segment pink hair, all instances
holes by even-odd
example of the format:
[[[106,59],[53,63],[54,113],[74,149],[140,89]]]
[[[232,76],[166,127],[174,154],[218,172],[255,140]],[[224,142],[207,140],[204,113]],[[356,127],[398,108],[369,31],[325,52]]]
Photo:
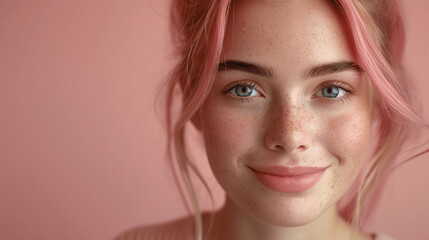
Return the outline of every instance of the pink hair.
[[[390,171],[388,167],[393,165],[393,161],[402,148],[405,141],[418,126],[428,126],[425,122],[417,115],[410,104],[410,97],[400,64],[404,42],[404,33],[401,19],[394,1],[378,1],[338,0],[336,2],[347,22],[354,41],[354,45],[357,55],[359,65],[363,68],[376,90],[379,117],[378,132],[379,140],[375,149],[375,153],[365,170],[359,184],[357,191],[352,192],[352,200],[339,209],[342,216],[354,225],[361,225],[360,220],[367,219],[380,198],[382,188]],[[362,212],[363,218],[359,217]]]
[[[374,92],[379,119],[378,130],[379,139],[374,154],[355,185],[340,202],[339,211],[342,217],[358,229],[362,226],[359,220],[369,216],[370,211],[375,205],[380,195],[381,189],[394,158],[410,135],[410,130],[417,126],[427,126],[415,112],[410,104],[410,99],[406,82],[401,69],[400,60],[404,43],[404,36],[400,16],[394,3],[387,0],[330,0],[346,20],[354,41],[354,47],[357,54],[358,64],[362,66],[376,91]],[[173,32],[180,58],[172,73],[168,87],[166,106],[169,144],[168,148],[171,159],[176,159],[178,167],[190,197],[194,212],[196,228],[196,239],[202,239],[202,220],[198,202],[189,173],[189,168],[193,171],[204,185],[212,198],[212,193],[196,167],[190,160],[185,150],[185,126],[199,110],[210,91],[213,84],[213,79],[220,57],[231,0],[175,0],[172,6],[172,20]],[[177,117],[173,110],[178,96],[181,96],[180,112]]]
[[[171,17],[173,29],[173,33],[180,52],[181,58],[173,72],[168,87],[167,100],[166,104],[167,114],[168,139],[174,142],[174,147],[169,140],[168,146],[168,150],[171,161],[173,158],[173,146],[180,172],[185,184],[193,207],[195,219],[195,235],[198,240],[202,239],[202,220],[194,185],[188,171],[189,167],[197,176],[201,181],[209,193],[213,204],[213,199],[211,191],[206,182],[190,159],[185,151],[185,125],[196,113],[203,103],[206,97],[209,93],[213,84],[213,77],[217,68],[223,43],[230,0],[210,1],[188,0],[173,1]],[[172,121],[175,98],[177,86],[182,96],[181,113],[175,121],[174,126]],[[177,178],[175,170],[172,162],[171,166],[175,177]],[[190,211],[186,201],[184,201],[188,211]],[[176,182],[180,190],[181,187],[176,180]],[[183,200],[185,199],[182,193]]]

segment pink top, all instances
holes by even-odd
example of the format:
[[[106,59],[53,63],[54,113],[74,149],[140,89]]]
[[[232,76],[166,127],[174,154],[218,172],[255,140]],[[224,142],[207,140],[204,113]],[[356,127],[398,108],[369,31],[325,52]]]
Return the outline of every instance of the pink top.
[[[156,239],[161,240],[184,239],[194,239],[193,223],[191,218],[183,218],[185,219],[180,219],[166,223],[149,226],[137,227],[133,229],[126,231],[118,236],[113,240],[152,240]],[[371,235],[375,236],[374,240],[394,240],[394,239],[382,233],[374,233]]]
[[[157,239],[161,240],[182,239],[193,239],[193,231],[189,231],[192,229],[184,225],[179,225],[171,226],[173,228],[169,228],[169,231],[165,231],[165,229],[159,229],[153,228],[149,229],[145,228],[137,228],[123,233],[115,238],[114,240],[152,240]],[[390,237],[382,233],[374,233],[375,237],[374,240],[395,240]]]
[[[374,240],[393,240],[392,238],[388,236],[381,233],[376,233],[375,236],[376,236]]]

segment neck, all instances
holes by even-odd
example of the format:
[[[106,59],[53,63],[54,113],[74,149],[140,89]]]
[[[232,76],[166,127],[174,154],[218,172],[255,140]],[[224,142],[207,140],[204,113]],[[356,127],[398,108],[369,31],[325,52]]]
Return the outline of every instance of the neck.
[[[274,240],[299,240],[322,239],[338,240],[341,239],[351,239],[352,229],[339,215],[335,206],[328,209],[316,219],[305,225],[294,227],[280,227],[267,225],[256,220],[240,209],[231,199],[227,197],[224,207],[216,213],[212,229],[210,235],[210,240],[221,239],[229,240],[236,239],[257,240],[255,239]],[[369,235],[362,234],[358,239],[372,239]],[[209,218],[206,216],[204,222],[207,227]]]

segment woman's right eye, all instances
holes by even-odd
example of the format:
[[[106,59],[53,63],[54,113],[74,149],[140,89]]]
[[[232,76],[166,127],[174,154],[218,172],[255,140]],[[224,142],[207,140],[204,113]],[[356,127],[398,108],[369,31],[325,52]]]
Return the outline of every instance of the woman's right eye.
[[[256,84],[253,82],[235,82],[231,84],[230,84],[225,88],[224,93],[231,95],[234,97],[241,98],[253,97],[261,95],[256,88]]]

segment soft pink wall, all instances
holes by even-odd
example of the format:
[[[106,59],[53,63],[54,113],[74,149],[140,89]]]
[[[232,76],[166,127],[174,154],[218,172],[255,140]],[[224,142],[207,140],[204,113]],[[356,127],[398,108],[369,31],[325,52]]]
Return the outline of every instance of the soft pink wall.
[[[0,226],[0,239],[11,240],[31,239],[40,240],[110,239],[120,231],[136,225],[160,222],[181,216],[185,213],[164,155],[164,134],[159,118],[155,117],[153,105],[158,84],[166,75],[172,63],[168,33],[168,0],[120,1],[90,0],[56,1],[52,0],[18,1],[0,1]],[[375,218],[368,224],[368,228],[385,232],[398,239],[424,240],[428,238],[429,195],[428,184],[429,155],[415,160],[398,171],[389,185]],[[407,67],[415,77],[417,87],[421,92],[425,118],[429,120],[429,111],[426,106],[429,101],[429,81],[425,80],[429,73],[429,34],[427,30],[429,2],[421,0],[403,2],[409,32],[406,59]],[[211,177],[211,185],[216,186]]]

